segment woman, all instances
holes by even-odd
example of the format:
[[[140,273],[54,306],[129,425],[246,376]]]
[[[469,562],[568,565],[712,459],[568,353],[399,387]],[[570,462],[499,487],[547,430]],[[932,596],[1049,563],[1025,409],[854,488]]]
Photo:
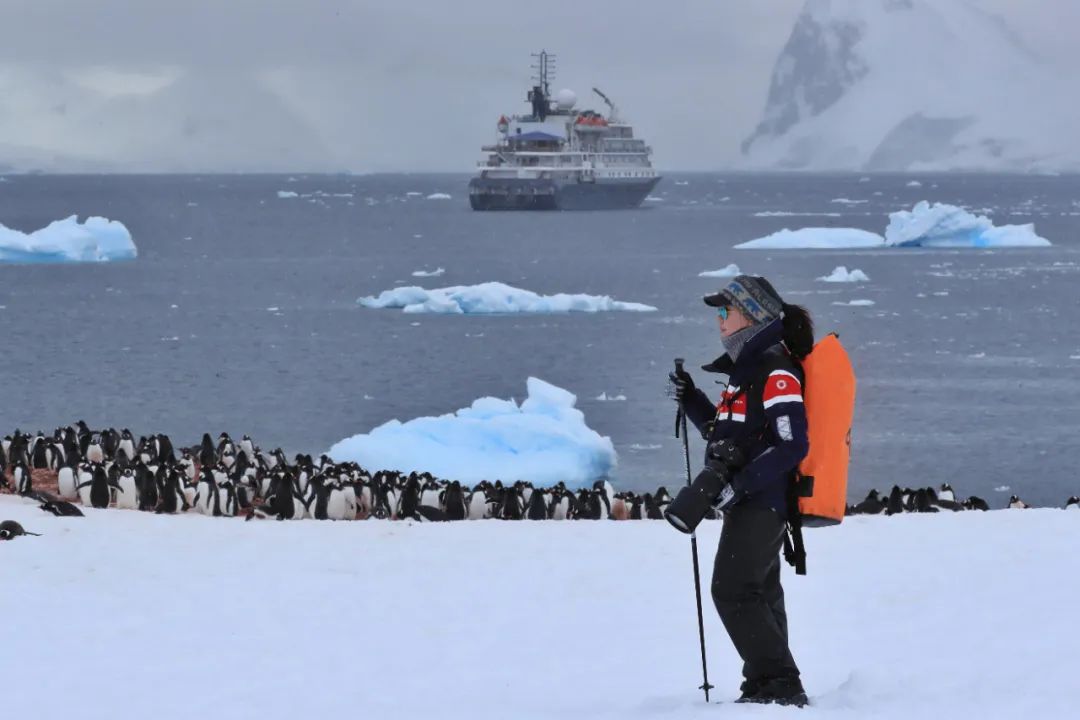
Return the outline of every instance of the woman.
[[[734,446],[745,462],[722,473],[731,482],[715,506],[725,515],[710,588],[715,605],[734,646],[744,662],[740,702],[773,703],[803,706],[808,701],[789,648],[779,557],[787,533],[788,495],[797,467],[808,451],[807,423],[802,394],[803,375],[799,363],[813,348],[812,321],[804,308],[784,303],[770,283],[762,277],[739,275],[717,293],[704,298],[705,303],[717,309],[721,338],[726,353],[702,369],[728,376],[727,386],[715,407],[685,371],[672,374],[677,399],[708,442],[707,463],[717,463],[716,447]]]

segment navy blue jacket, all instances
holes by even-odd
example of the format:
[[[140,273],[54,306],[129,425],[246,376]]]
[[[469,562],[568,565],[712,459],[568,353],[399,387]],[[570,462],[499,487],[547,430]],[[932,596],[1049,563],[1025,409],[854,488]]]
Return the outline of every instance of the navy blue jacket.
[[[697,388],[683,400],[687,415],[709,443],[725,439],[733,440],[749,461],[735,476],[734,483],[745,495],[742,504],[773,508],[783,518],[787,519],[787,491],[797,468],[809,449],[806,417],[802,388],[804,376],[797,362],[790,357],[782,344],[782,321],[777,319],[767,325],[745,345],[735,363],[726,354],[702,368],[706,371],[728,375],[728,383],[720,402],[714,406],[702,390]]]

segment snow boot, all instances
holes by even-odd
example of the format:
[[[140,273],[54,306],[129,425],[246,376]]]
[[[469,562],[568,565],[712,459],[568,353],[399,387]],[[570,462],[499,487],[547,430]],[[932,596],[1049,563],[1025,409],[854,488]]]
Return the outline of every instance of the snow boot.
[[[744,700],[740,697],[739,702],[762,704],[774,704],[788,706],[805,707],[808,703],[808,698],[798,677],[781,677],[768,679],[757,684],[757,691]]]

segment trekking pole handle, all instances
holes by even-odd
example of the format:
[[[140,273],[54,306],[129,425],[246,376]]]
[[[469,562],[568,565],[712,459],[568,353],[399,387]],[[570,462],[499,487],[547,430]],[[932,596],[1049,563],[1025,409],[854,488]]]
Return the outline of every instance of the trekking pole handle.
[[[674,362],[677,374],[683,372],[684,361],[685,362],[684,358],[674,358]]]

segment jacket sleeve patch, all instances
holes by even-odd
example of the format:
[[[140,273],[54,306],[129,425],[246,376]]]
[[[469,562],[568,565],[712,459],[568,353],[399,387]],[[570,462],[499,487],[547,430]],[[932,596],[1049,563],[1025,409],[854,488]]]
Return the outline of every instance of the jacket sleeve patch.
[[[778,404],[792,402],[803,402],[801,383],[795,375],[785,370],[774,370],[767,379],[763,393],[763,409],[768,409]]]

